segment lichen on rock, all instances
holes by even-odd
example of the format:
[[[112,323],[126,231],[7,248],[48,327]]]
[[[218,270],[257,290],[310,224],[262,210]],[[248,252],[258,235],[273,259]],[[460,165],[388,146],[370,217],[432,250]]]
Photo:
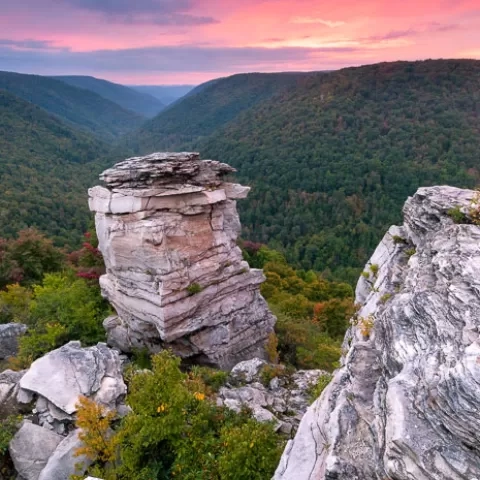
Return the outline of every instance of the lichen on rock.
[[[331,383],[304,416],[295,439],[288,443],[275,476],[275,480],[411,480],[472,480],[480,477],[480,226],[469,223],[456,224],[449,214],[452,208],[470,209],[476,192],[449,187],[420,188],[405,204],[403,227],[392,227],[378,246],[358,283],[356,294],[361,308],[345,338],[344,346],[347,352]]]
[[[211,160],[200,160],[198,153],[155,153],[148,156],[131,158],[104,172],[100,177],[106,186],[89,189],[89,208],[96,213],[96,226],[100,248],[106,264],[106,274],[99,279],[103,294],[110,302],[118,314],[105,320],[109,344],[127,352],[146,347],[153,353],[167,347],[190,361],[228,368],[245,359],[265,356],[264,345],[276,321],[258,290],[265,277],[260,270],[250,269],[235,242],[241,228],[235,200],[247,197],[249,188],[225,181],[224,176],[235,171],[230,165]]]

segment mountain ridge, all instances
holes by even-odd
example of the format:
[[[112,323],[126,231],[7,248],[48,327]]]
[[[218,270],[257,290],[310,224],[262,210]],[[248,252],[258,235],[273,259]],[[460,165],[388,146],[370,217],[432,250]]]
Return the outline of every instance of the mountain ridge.
[[[117,104],[93,92],[72,86],[60,80],[38,75],[31,75],[0,71],[0,89],[6,90],[15,95],[41,108],[73,126],[80,128],[105,140],[112,141],[124,134],[138,128],[145,121],[145,117],[124,109]]]
[[[91,76],[73,75],[65,75],[61,76],[54,76],[50,77],[64,82],[75,87],[91,91],[119,105],[123,108],[149,118],[153,117],[165,108],[165,104],[155,97],[147,93],[142,93],[133,88]]]
[[[252,194],[239,207],[246,239],[266,243],[287,253],[288,260],[301,268],[318,270],[353,283],[386,227],[399,221],[402,202],[420,186],[443,184],[471,188],[480,180],[479,140],[480,118],[480,60],[431,60],[415,62],[388,62],[330,72],[306,73],[291,87],[277,89],[275,94],[240,111],[227,121],[216,112],[215,95],[216,84],[181,102],[143,126],[135,142],[130,143],[134,151],[149,149],[175,149],[200,151],[203,157],[223,159],[236,168],[238,180],[252,186]],[[210,120],[181,118],[185,105],[208,105],[213,114]],[[210,122],[214,128],[204,128]]]
[[[86,191],[103,166],[96,159],[106,154],[109,149],[108,145],[85,132],[78,131],[36,106],[6,91],[0,89],[0,188],[2,192],[0,199],[0,237],[13,237],[23,228],[36,227],[54,238],[57,244],[77,245],[90,222],[86,199]]]

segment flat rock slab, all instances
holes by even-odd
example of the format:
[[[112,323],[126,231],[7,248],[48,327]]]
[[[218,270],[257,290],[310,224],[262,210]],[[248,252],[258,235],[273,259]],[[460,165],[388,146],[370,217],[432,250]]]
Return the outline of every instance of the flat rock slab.
[[[123,382],[121,360],[118,352],[109,348],[104,343],[92,347],[82,348],[80,342],[70,342],[62,347],[47,354],[33,363],[28,371],[20,381],[20,388],[34,393],[43,397],[67,414],[72,414],[77,410],[76,405],[80,396],[92,397],[96,400],[111,408],[115,407],[118,399],[126,394],[126,386]]]

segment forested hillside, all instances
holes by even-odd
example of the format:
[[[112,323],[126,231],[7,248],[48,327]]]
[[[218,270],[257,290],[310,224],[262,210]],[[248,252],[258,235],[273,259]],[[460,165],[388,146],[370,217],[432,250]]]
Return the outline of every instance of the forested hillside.
[[[338,277],[352,282],[388,226],[400,221],[402,203],[420,186],[439,184],[472,187],[477,184],[480,173],[480,62],[471,60],[437,60],[439,61],[387,63],[299,77],[291,88],[277,88],[277,92],[236,115],[227,115],[222,107],[222,100],[230,97],[222,87],[232,80],[227,79],[182,102],[150,122],[138,136],[137,150],[146,151],[164,149],[194,149],[209,157],[227,162],[238,169],[237,178],[253,187],[248,199],[239,203],[244,237],[284,249],[290,261],[302,268],[333,272]],[[261,77],[233,76],[237,84],[253,82]],[[192,101],[198,108],[192,118],[185,114]]]
[[[210,135],[237,117],[240,113],[269,98],[280,90],[296,84],[305,74],[282,73],[284,74],[243,74],[208,82],[197,87],[183,99],[153,119],[144,124],[140,130],[128,135],[124,144],[135,151],[148,152],[166,149],[177,150],[183,146],[188,145],[200,138]]]
[[[102,139],[112,141],[120,136],[138,127],[145,121],[145,117],[125,109],[93,92],[69,85],[62,81],[47,77],[6,72],[0,72],[0,89],[6,90],[15,95],[40,107],[64,121],[91,133]]]
[[[41,109],[1,89],[0,92],[0,237],[11,237],[23,228],[34,226],[47,233],[60,245],[66,244],[73,245],[77,244],[86,230],[91,218],[88,211],[86,189],[96,181],[97,174],[102,170],[102,166],[92,162],[107,152],[107,145],[87,134],[76,131]]]
[[[126,109],[148,118],[153,117],[166,107],[158,98],[146,93],[142,93],[134,89],[90,76],[56,76],[55,79],[60,80],[70,85],[83,89],[91,91],[117,104]]]

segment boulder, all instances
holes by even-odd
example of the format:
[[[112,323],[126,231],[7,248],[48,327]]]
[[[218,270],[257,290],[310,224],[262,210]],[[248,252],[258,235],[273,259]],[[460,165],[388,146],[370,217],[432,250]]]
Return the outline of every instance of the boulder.
[[[404,226],[390,228],[374,253],[357,285],[356,296],[361,308],[346,335],[344,343],[345,355],[332,381],[306,413],[293,440],[288,443],[274,478],[278,480],[369,480],[373,479],[418,480],[472,480],[480,478],[480,416],[477,411],[480,400],[480,237],[480,227],[469,220],[470,210],[478,210],[477,192],[449,187],[420,188],[404,205]],[[449,213],[452,208],[460,209],[467,216],[463,223],[455,223]]]
[[[78,437],[78,430],[74,430],[59,443],[53,454],[49,457],[48,461],[38,477],[38,480],[68,480],[72,474],[82,475],[91,464],[93,462],[84,455],[76,456],[75,453],[83,444]]]
[[[126,387],[122,375],[122,363],[118,352],[101,343],[92,347],[82,348],[80,342],[72,341],[56,350],[50,352],[33,363],[28,371],[22,378],[20,382],[21,389],[33,392],[45,399],[61,411],[69,415],[77,411],[76,405],[80,396],[89,397],[113,410],[126,393]]]
[[[118,314],[105,320],[109,344],[126,352],[145,347],[154,353],[166,347],[192,362],[208,364],[228,369],[240,361],[256,357],[265,358],[264,346],[276,320],[258,290],[265,278],[260,270],[250,269],[236,243],[241,228],[236,207],[236,199],[245,198],[250,189],[225,181],[224,176],[235,171],[230,165],[211,160],[200,160],[198,153],[156,153],[143,157],[136,157],[117,164],[99,176],[105,185],[89,189],[89,205],[95,216],[99,247],[105,261],[106,273],[100,280],[102,292]]]
[[[24,334],[27,330],[27,326],[22,324],[16,323],[10,323],[8,324],[0,324],[0,360],[16,355],[18,350],[18,337]]]
[[[9,448],[9,452],[16,470],[22,479],[27,480],[38,480],[41,473],[54,451],[63,439],[63,437],[46,429],[25,420],[21,427],[10,443]]]
[[[257,358],[253,358],[253,359],[241,362],[234,366],[230,373],[230,378],[248,383],[254,381],[258,381],[260,378],[261,371],[264,366],[267,365],[267,361]]]
[[[0,373],[0,419],[6,418],[8,416],[25,412],[26,408],[25,405],[21,404],[17,399],[18,392],[20,387],[19,383],[26,371],[21,371],[17,372],[10,370],[6,370]]]

